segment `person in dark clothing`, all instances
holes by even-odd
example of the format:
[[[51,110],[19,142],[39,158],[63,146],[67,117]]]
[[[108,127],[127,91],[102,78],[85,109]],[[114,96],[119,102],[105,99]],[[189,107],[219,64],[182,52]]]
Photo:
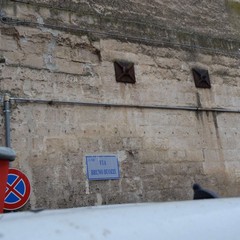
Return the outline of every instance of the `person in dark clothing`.
[[[203,189],[199,184],[195,183],[196,184],[193,184],[194,197],[193,198],[194,200],[205,199],[219,198],[219,197],[216,193],[206,189]]]

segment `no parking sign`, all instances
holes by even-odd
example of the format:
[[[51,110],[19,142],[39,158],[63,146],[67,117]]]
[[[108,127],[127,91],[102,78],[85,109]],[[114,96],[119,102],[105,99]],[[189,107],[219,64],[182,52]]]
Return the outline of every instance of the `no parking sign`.
[[[15,210],[20,208],[24,206],[28,200],[30,195],[31,189],[29,180],[25,174],[20,171],[16,169],[9,169],[6,190],[5,194],[4,207],[5,210]]]

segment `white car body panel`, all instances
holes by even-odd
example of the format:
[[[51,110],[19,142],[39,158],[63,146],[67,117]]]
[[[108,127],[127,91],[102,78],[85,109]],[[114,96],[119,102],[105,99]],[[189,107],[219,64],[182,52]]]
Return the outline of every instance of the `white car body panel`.
[[[147,240],[159,239],[168,240],[240,240],[240,198],[230,198],[228,199],[219,199],[188,201],[177,202],[126,204],[77,208],[56,210],[45,210],[41,212],[24,212],[0,214],[0,240],[36,240],[41,239],[56,240],[76,239],[87,240],[104,240],[108,239],[115,240]]]

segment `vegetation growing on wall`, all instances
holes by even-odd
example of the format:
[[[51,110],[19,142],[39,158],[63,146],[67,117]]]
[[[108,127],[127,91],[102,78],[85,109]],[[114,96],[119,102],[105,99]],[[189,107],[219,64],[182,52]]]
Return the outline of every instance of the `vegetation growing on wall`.
[[[227,3],[230,9],[239,14],[240,14],[240,1],[238,0],[228,0],[228,2]]]

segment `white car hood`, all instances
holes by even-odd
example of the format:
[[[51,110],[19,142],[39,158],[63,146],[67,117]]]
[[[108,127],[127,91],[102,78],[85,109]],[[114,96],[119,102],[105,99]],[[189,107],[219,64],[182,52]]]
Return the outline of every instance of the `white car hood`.
[[[179,240],[240,240],[240,228],[239,224],[240,216],[240,198],[230,198],[228,199],[219,199],[188,201],[177,202],[126,204],[77,208],[57,210],[45,210],[37,213],[31,212],[21,212],[4,214],[0,215],[0,240],[13,240],[18,239],[31,240],[43,239],[53,240],[58,239],[100,240],[105,239],[120,240],[144,240],[148,239]]]

